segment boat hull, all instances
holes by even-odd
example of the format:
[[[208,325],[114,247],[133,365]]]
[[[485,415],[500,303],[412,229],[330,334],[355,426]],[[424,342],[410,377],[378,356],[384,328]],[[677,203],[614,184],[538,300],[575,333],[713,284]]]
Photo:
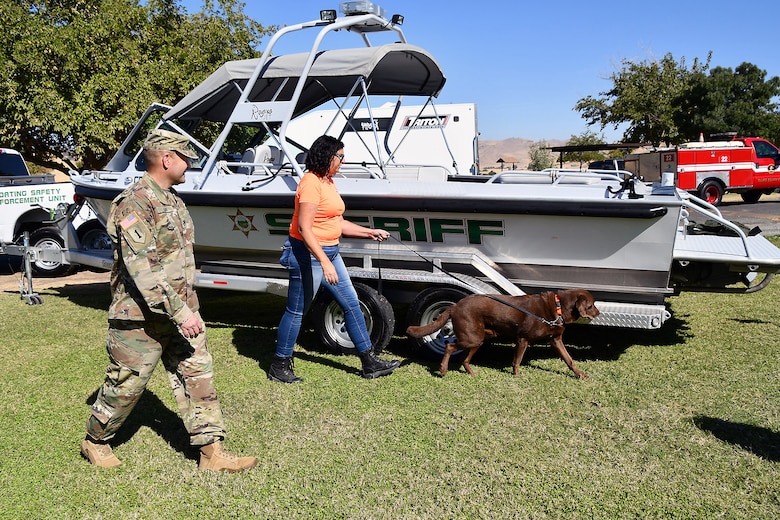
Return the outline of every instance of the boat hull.
[[[526,292],[550,288],[585,287],[610,299],[620,300],[630,293],[635,300],[657,303],[672,292],[669,282],[675,236],[681,205],[677,198],[649,196],[641,200],[605,197],[606,185],[570,187],[564,186],[529,186],[462,183],[406,183],[372,179],[337,179],[336,183],[348,209],[344,217],[361,225],[389,230],[393,239],[379,244],[370,241],[344,239],[342,243],[348,264],[364,266],[366,257],[381,258],[385,268],[433,270],[426,258],[442,258],[447,270],[480,278],[481,273],[465,260],[475,256]],[[222,190],[177,188],[194,220],[196,232],[196,257],[200,265],[257,265],[276,262],[289,229],[297,177],[280,176],[251,191],[242,191],[230,186],[236,179],[224,179]],[[76,192],[83,196],[106,218],[110,200],[120,191],[95,179],[75,178]]]

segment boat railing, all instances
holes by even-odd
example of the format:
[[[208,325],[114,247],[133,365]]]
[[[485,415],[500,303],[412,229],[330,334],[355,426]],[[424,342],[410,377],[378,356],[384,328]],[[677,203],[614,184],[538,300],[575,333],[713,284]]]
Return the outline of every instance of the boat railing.
[[[741,241],[745,256],[748,260],[754,258],[747,236],[741,228],[723,217],[720,211],[713,205],[683,190],[677,190],[683,202],[683,213],[680,218],[684,221],[682,238],[687,239],[687,223],[691,210],[723,226],[735,234]]]
[[[336,178],[364,178],[384,179],[400,181],[441,182],[446,182],[450,173],[448,169],[440,165],[397,164],[395,163],[382,165],[381,170],[378,165],[371,166],[366,163],[354,164],[344,163]]]
[[[619,175],[620,171],[594,170],[588,170],[582,171],[577,169],[561,168],[549,168],[542,171],[549,173],[557,183],[568,184],[574,184],[583,183],[581,179],[597,179],[597,181],[604,180],[621,182],[626,177]],[[632,174],[624,172],[629,176]],[[592,180],[586,183],[593,183]]]
[[[634,175],[633,173],[626,170],[617,170],[595,169],[591,169],[589,168],[583,171],[585,172],[598,174],[607,178],[615,177],[616,176],[621,179],[625,179]],[[578,169],[574,171],[579,171]]]
[[[384,176],[377,165],[371,167],[366,163],[354,164],[356,163],[343,163],[339,172],[333,176],[339,178],[362,179],[382,179]]]
[[[268,163],[237,161],[226,161],[222,160],[217,162],[217,166],[220,174],[227,175],[245,175],[255,177],[270,177],[280,174],[293,174],[295,170],[289,162],[285,163]]]
[[[552,168],[539,171],[528,171],[512,170],[496,174],[486,181],[487,183],[504,184],[597,184],[605,180],[621,182],[621,179],[613,173],[609,174],[585,172],[578,170]]]

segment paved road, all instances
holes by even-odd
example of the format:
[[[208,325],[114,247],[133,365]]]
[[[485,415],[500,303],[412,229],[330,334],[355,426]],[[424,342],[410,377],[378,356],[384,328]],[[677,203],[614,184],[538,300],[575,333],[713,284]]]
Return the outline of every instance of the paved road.
[[[719,207],[723,216],[729,220],[740,223],[750,228],[757,226],[761,229],[764,236],[771,236],[780,235],[780,193],[776,193],[763,197],[756,204],[747,204],[742,202],[738,195],[729,194],[725,196],[723,202]]]

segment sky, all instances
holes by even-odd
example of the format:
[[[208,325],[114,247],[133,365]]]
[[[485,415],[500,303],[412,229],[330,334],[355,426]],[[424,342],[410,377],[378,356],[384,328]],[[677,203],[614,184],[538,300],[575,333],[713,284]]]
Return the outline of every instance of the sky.
[[[601,133],[608,142],[620,141],[623,129],[590,127],[573,107],[579,100],[611,89],[610,75],[620,70],[623,60],[638,62],[659,59],[670,52],[678,63],[683,57],[689,69],[696,57],[703,62],[712,51],[711,65],[733,69],[747,61],[768,72],[766,78],[780,75],[780,45],[777,38],[780,3],[776,0],[758,0],[745,5],[708,1],[657,0],[651,3],[624,1],[584,2],[580,0],[529,2],[506,0],[467,3],[460,0],[383,0],[374,2],[386,10],[388,16],[397,13],[405,16],[402,28],[408,43],[427,49],[437,60],[448,79],[437,103],[476,103],[480,139],[497,140],[515,137],[535,140],[565,140],[589,130]],[[244,12],[263,25],[289,25],[318,19],[320,9],[338,9],[339,1],[287,0],[248,0]],[[279,53],[308,51],[313,34],[289,47],[278,47]],[[357,36],[347,35],[325,48],[362,45]],[[202,0],[179,1],[191,13],[202,9]],[[264,38],[260,51],[271,37]]]

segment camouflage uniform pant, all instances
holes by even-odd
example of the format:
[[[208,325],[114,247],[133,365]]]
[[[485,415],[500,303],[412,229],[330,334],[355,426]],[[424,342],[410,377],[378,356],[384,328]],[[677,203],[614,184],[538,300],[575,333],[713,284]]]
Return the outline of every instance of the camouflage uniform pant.
[[[184,338],[176,326],[167,319],[142,322],[112,322],[109,326],[107,342],[109,361],[105,380],[92,407],[91,414],[87,422],[87,434],[95,440],[108,440],[114,436],[138,402],[159,360],[163,361],[185,428],[189,432],[191,445],[198,446],[205,445],[225,437],[225,428],[220,406],[213,383],[213,369],[212,358],[207,349],[207,340],[205,332],[192,339]]]

